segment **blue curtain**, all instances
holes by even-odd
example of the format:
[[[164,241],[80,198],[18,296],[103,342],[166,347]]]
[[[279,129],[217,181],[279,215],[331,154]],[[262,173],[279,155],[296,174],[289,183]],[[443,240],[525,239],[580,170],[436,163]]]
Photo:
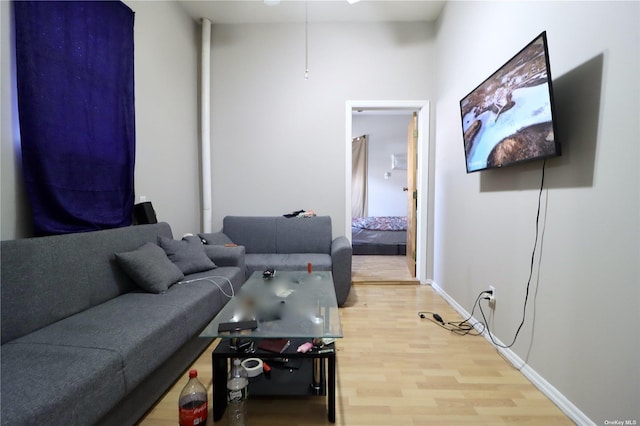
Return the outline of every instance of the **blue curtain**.
[[[131,225],[134,200],[134,176],[135,148],[133,12],[121,2],[99,1],[15,1],[14,5],[18,104],[24,181],[32,209],[35,235],[44,235],[88,231]]]

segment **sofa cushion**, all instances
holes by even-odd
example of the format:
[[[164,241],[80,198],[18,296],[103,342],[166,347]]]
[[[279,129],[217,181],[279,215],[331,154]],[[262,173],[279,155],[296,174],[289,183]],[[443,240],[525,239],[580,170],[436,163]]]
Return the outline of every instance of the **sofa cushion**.
[[[223,307],[236,293],[245,281],[245,270],[235,266],[225,267],[223,266],[211,271],[207,271],[188,275],[180,284],[200,283],[206,286],[219,289],[220,301],[214,305],[219,309]]]
[[[226,216],[223,220],[223,232],[236,244],[245,246],[246,253],[276,253],[276,221],[277,217],[254,217],[232,216]]]
[[[161,222],[155,224],[128,226],[120,228],[78,234],[82,236],[87,249],[82,252],[84,258],[83,262],[92,281],[91,290],[91,306],[97,305],[120,295],[139,288],[133,280],[124,271],[115,258],[114,254],[134,250],[147,242],[156,243],[158,236],[165,236],[173,239],[172,231],[168,223]]]
[[[216,268],[216,264],[208,257],[201,241],[198,237],[193,236],[186,237],[181,240],[175,240],[163,237],[159,237],[158,241],[160,246],[164,249],[168,258],[186,275]]]
[[[331,255],[323,254],[310,254],[306,253],[282,254],[275,253],[273,254],[248,254],[245,258],[247,276],[257,271],[263,271],[268,267],[274,268],[276,271],[281,270],[294,271],[307,270],[307,264],[312,263],[313,270],[332,271]]]
[[[122,361],[119,355],[113,351],[88,347],[77,347],[60,344],[33,344],[12,342],[2,346],[1,392],[1,402],[2,410],[0,423],[4,425],[46,424],[53,425],[70,425],[93,424],[98,420],[125,395],[125,381]]]
[[[287,218],[281,217],[277,218],[277,236],[276,253],[316,253],[329,254],[331,249],[332,233],[331,220],[329,216],[316,216],[318,217],[296,218]]]
[[[93,424],[138,386],[188,341],[199,334],[228,300],[214,284],[206,280],[199,280],[191,283],[173,285],[164,294],[153,294],[140,291],[128,293],[43,328],[2,346],[2,415],[8,419],[30,419],[9,424],[45,423],[50,424]],[[215,270],[190,275],[185,278],[211,277],[229,293],[227,278],[236,290],[242,285],[244,276],[238,267],[220,267]],[[78,394],[99,402],[89,414],[83,404],[77,404]],[[35,404],[31,405],[32,393],[36,395]],[[52,414],[45,420],[42,413]],[[8,392],[10,388],[19,392]]]
[[[0,251],[0,280],[2,288],[1,307],[1,339],[4,343],[88,308],[91,302],[91,286],[87,285],[88,276],[83,264],[87,246],[73,235],[63,238],[55,236],[2,241]]]
[[[17,343],[48,345],[54,344],[68,346],[101,349],[115,353],[121,363],[127,393],[134,389],[142,380],[157,368],[194,334],[187,333],[187,324],[191,319],[199,316],[192,312],[194,305],[193,298],[188,302],[176,303],[171,290],[163,294],[139,293],[134,292],[123,295],[58,322],[16,340]],[[215,291],[209,289],[206,293],[214,296]],[[198,294],[197,303],[204,294]],[[213,317],[212,312],[208,312],[209,318]],[[178,288],[176,294],[181,294]]]
[[[201,287],[211,290],[215,290],[216,300],[208,300],[205,302],[208,310],[212,310],[217,313],[229,300],[230,296],[234,296],[240,288],[245,283],[245,271],[236,266],[221,266],[213,270],[188,275],[179,285],[172,287],[170,293],[176,288],[180,288],[185,292],[192,292]]]
[[[114,254],[134,250],[146,242],[156,242],[159,235],[172,237],[171,228],[167,223],[162,222],[157,224],[130,226],[99,231],[2,241],[0,251],[0,280],[2,287],[1,308],[1,339],[4,343],[127,292],[138,289],[135,283],[117,262]]]
[[[169,260],[164,250],[157,245],[152,243],[146,243],[135,250],[127,252],[115,254],[117,261],[128,275],[142,288],[147,291],[153,293],[161,293],[166,292],[171,285],[184,278],[184,275],[178,267]]]
[[[330,254],[332,235],[331,220],[329,216],[323,216],[303,218],[233,216],[226,216],[223,221],[223,231],[234,243],[245,246],[246,254],[263,253],[317,253]]]
[[[210,245],[204,245],[205,252],[209,258],[210,258],[219,266],[235,266],[239,267],[244,271],[245,246],[232,246]]]
[[[235,244],[227,235],[222,232],[217,232],[215,233],[199,233],[198,235],[202,242],[207,245],[216,245]]]

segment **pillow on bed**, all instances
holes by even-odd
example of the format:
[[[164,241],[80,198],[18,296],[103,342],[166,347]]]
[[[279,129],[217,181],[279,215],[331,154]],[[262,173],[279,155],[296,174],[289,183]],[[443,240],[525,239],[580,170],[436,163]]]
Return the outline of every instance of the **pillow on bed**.
[[[361,217],[352,219],[352,227],[371,230],[384,231],[406,231],[407,225],[407,219],[403,216],[383,216],[379,217]]]

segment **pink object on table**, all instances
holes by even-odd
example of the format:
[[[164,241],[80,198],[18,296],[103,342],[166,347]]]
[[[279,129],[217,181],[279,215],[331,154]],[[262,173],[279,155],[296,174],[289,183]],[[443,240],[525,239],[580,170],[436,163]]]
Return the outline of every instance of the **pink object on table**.
[[[304,353],[308,352],[313,346],[313,344],[309,342],[307,342],[301,345],[297,348],[297,352]]]

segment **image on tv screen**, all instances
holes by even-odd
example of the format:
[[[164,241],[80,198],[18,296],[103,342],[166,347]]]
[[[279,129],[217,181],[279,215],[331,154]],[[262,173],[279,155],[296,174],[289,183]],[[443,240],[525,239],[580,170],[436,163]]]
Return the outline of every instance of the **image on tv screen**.
[[[554,135],[554,127],[552,117],[551,85],[546,46],[546,34],[542,33],[521,51],[464,98],[460,102],[467,173],[490,168],[497,168],[524,161],[553,156],[559,154]]]

